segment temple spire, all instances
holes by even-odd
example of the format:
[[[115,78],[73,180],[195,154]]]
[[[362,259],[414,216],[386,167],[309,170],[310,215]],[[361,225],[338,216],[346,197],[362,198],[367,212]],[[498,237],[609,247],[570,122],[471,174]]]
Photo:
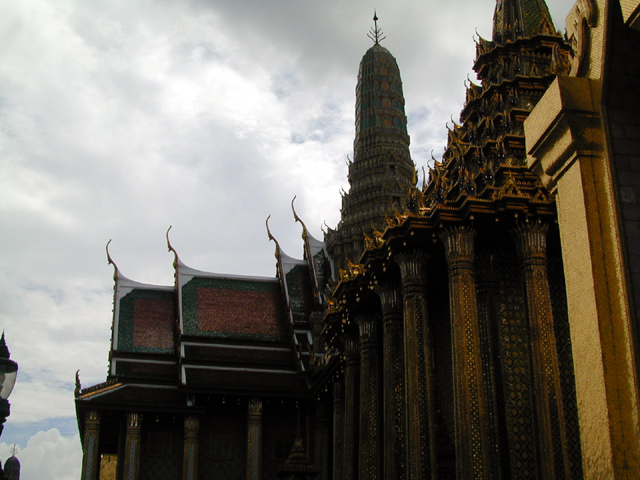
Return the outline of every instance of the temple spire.
[[[511,40],[521,37],[527,38],[539,34],[551,34],[555,33],[552,20],[549,10],[544,0],[497,0],[494,16],[493,33],[493,41],[499,43],[503,43],[510,39]]]
[[[363,56],[359,69],[356,90],[354,157],[348,165],[349,191],[342,194],[341,220],[334,232],[330,232],[326,237],[329,253],[333,259],[336,272],[348,266],[348,258],[357,262],[364,249],[365,234],[371,234],[372,224],[379,230],[386,224],[386,216],[394,216],[394,210],[402,211],[406,194],[413,185],[412,180],[416,166],[411,159],[409,149],[410,138],[407,132],[407,121],[400,73],[396,60],[390,52],[379,43],[385,38],[377,24],[378,16],[374,13],[374,26],[368,35],[374,43]]]

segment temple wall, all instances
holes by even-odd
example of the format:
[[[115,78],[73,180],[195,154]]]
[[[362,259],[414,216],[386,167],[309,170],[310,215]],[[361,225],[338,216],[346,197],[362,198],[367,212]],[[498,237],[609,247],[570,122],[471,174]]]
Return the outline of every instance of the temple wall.
[[[585,478],[637,478],[640,474],[640,454],[638,412],[636,333],[637,311],[634,306],[640,298],[636,285],[640,285],[640,257],[637,244],[640,239],[640,209],[636,200],[640,183],[639,165],[640,139],[637,115],[640,96],[636,85],[640,69],[637,32],[625,27],[618,3],[614,1],[578,2],[568,18],[567,30],[574,47],[570,76],[559,76],[551,86],[525,123],[529,167],[538,174],[546,187],[556,195],[575,371],[576,387]]]

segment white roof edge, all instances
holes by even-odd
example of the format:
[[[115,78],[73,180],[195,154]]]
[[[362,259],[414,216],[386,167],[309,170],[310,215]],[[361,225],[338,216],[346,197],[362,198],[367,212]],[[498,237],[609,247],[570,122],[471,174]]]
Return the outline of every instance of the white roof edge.
[[[306,260],[302,259],[298,259],[287,255],[283,252],[281,250],[281,260],[283,264],[292,265],[306,265]]]
[[[128,278],[123,275],[118,271],[116,279],[117,286],[120,288],[132,288],[130,289],[138,288],[158,290],[174,290],[175,287],[173,285],[169,286],[163,285],[149,284],[135,281]]]
[[[281,250],[280,253],[280,260],[282,267],[283,271],[283,275],[285,275],[291,271],[294,267],[298,265],[302,265],[307,266],[307,261],[303,259],[297,259],[289,256]]]
[[[310,247],[319,248],[317,249],[322,249],[326,248],[326,246],[325,242],[319,240],[314,237],[309,233],[307,233]]]
[[[183,275],[197,277],[217,278],[221,279],[228,278],[233,280],[262,281],[278,282],[279,280],[275,277],[267,277],[253,276],[230,274],[223,274],[203,271],[191,268],[185,264],[178,258],[177,270],[179,275]]]

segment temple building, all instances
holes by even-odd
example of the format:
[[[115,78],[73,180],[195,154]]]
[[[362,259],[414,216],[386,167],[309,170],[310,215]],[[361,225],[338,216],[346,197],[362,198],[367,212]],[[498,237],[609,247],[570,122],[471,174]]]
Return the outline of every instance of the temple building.
[[[320,240],[312,236],[292,203],[293,219],[301,225],[304,259],[288,257],[266,226],[277,258],[276,278],[240,277],[199,271],[184,264],[166,236],[174,257],[175,283],[169,286],[146,285],[127,279],[115,264],[114,306],[108,377],[104,383],[84,388],[76,380],[76,406],[83,447],[82,480],[316,479],[320,480],[429,479],[640,479],[639,359],[640,274],[640,0],[578,0],[568,16],[565,35],[556,30],[544,0],[497,0],[491,39],[476,39],[477,83],[469,82],[459,122],[449,129],[445,152],[420,186],[410,152],[400,70],[376,23],[370,34],[374,45],[365,53],[358,73],[354,151],[339,224]]]

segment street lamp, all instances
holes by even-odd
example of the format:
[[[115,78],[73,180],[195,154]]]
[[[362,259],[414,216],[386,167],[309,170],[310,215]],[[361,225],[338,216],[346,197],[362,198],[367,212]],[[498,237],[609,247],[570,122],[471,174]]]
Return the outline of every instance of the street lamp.
[[[0,437],[2,433],[6,419],[10,414],[10,406],[8,398],[12,391],[16,380],[18,369],[18,365],[15,361],[11,360],[9,351],[5,341],[4,331],[0,340]],[[5,476],[0,462],[0,479],[4,480]]]

